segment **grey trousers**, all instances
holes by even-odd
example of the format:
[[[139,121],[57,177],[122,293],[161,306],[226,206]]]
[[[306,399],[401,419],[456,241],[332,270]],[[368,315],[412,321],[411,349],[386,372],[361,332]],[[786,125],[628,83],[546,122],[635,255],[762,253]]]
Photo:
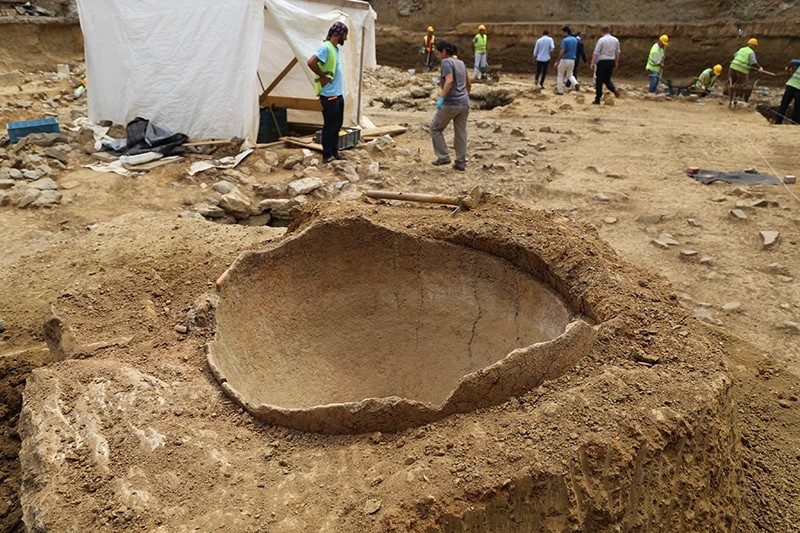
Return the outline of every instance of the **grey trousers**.
[[[432,120],[430,126],[430,132],[432,137],[433,149],[438,161],[450,160],[450,156],[443,131],[452,120],[453,124],[455,136],[454,142],[456,155],[455,163],[463,166],[467,163],[466,157],[468,141],[467,130],[467,121],[469,114],[469,105],[453,106],[444,105],[442,109],[437,111]]]

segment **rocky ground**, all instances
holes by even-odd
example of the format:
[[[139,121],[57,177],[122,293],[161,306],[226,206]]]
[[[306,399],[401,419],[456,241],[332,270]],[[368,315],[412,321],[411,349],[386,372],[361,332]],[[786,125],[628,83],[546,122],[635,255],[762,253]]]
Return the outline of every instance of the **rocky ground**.
[[[535,209],[549,210],[591,226],[627,262],[658,273],[670,282],[687,315],[702,322],[726,354],[739,412],[743,458],[743,504],[737,528],[742,531],[789,531],[800,523],[800,498],[796,465],[800,455],[800,291],[797,281],[800,199],[798,185],[702,185],[685,174],[686,167],[728,171],[751,169],[780,177],[799,174],[795,127],[771,125],[753,110],[757,99],[775,103],[780,88],[733,109],[721,97],[671,99],[644,95],[644,80],[619,80],[622,98],[607,95],[602,106],[590,106],[591,95],[584,92],[555,96],[553,76],[541,91],[525,76],[503,76],[498,83],[476,84],[470,123],[470,159],[466,173],[434,166],[427,127],[433,112],[431,74],[413,76],[384,66],[367,78],[367,115],[377,126],[404,125],[406,133],[364,143],[346,153],[346,160],[325,166],[316,152],[281,145],[257,149],[234,168],[214,168],[190,175],[190,164],[209,161],[203,153],[144,172],[134,170],[126,175],[91,170],[92,133],[75,120],[85,116],[85,97],[73,94],[82,76],[77,62],[67,76],[55,72],[11,71],[0,78],[0,123],[56,116],[63,134],[36,136],[18,144],[0,143],[0,330],[2,452],[0,508],[3,530],[19,527],[19,440],[17,434],[22,389],[31,369],[54,361],[45,345],[42,324],[50,304],[77,287],[108,283],[132,283],[140,279],[155,286],[153,313],[172,321],[175,331],[158,333],[179,336],[185,306],[220,274],[241,250],[280,237],[295,205],[357,198],[368,188],[461,195],[476,185]],[[106,272],[123,267],[130,271],[127,279],[106,279]],[[211,157],[234,156],[239,146],[222,146]],[[219,249],[209,243],[223,237],[235,244]],[[95,328],[113,327],[98,311]],[[144,318],[140,325],[142,336],[154,330]],[[147,240],[136,239],[136,228],[146,228]]]

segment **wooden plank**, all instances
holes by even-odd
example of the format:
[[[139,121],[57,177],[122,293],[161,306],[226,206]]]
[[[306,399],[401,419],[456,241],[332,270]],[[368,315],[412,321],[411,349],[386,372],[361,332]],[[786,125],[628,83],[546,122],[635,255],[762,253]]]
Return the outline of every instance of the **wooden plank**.
[[[179,161],[184,158],[180,156],[169,156],[143,164],[139,165],[131,165],[123,164],[123,167],[129,170],[140,171],[144,171],[151,170],[160,166],[171,163]]]
[[[198,141],[185,143],[181,146],[189,147],[204,146],[210,146],[223,145],[230,144],[231,138],[226,140],[218,140]]]
[[[281,72],[263,92],[261,96],[260,101],[266,97],[282,80],[291,70],[298,62],[297,58],[293,57],[289,63]]]
[[[101,161],[108,162],[116,161],[119,157],[111,154],[107,152],[95,152],[91,154],[92,159],[93,158]]]
[[[255,144],[254,148],[267,148],[280,145],[285,144],[285,142],[281,140],[276,141],[267,143],[259,143]]]
[[[361,140],[373,139],[385,135],[398,135],[403,133],[407,130],[405,127],[398,125],[394,125],[392,126],[387,126],[370,129],[361,131]]]
[[[281,140],[288,144],[295,146],[306,148],[321,152],[323,151],[322,145],[312,141],[308,140],[301,139],[293,137],[281,137]]]
[[[318,99],[314,99],[291,97],[282,97],[263,95],[260,103],[263,108],[272,105],[293,109],[312,111],[321,111],[322,109],[321,104]]]

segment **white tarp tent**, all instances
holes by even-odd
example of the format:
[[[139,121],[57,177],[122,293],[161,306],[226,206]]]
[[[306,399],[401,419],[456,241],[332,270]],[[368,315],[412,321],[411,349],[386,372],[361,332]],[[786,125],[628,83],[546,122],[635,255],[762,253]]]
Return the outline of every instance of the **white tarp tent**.
[[[78,9],[84,38],[87,69],[89,118],[94,122],[106,120],[125,125],[137,115],[196,139],[242,137],[255,141],[259,119],[259,96],[264,103],[306,110],[318,109],[313,87],[313,77],[305,61],[322,43],[331,24],[337,21],[345,22],[350,30],[349,39],[341,51],[345,73],[346,125],[357,124],[360,118],[361,69],[375,67],[374,12],[366,1],[344,0],[78,0]],[[310,115],[315,122],[321,122],[321,114]]]

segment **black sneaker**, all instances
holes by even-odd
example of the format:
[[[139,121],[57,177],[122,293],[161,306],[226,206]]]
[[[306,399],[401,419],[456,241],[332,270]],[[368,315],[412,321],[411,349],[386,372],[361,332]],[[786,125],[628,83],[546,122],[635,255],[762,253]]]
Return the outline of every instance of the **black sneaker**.
[[[453,168],[458,171],[460,171],[462,172],[466,170],[466,164],[455,163],[454,165],[453,163]]]
[[[616,91],[613,91],[613,94],[616,96],[614,97],[620,98],[620,92],[618,90],[614,90]]]
[[[448,165],[452,162],[448,159],[447,160],[441,159],[436,159],[438,160],[434,160],[431,164],[435,166],[439,166]]]
[[[600,105],[600,101],[596,100],[595,100],[591,103],[594,105]]]

